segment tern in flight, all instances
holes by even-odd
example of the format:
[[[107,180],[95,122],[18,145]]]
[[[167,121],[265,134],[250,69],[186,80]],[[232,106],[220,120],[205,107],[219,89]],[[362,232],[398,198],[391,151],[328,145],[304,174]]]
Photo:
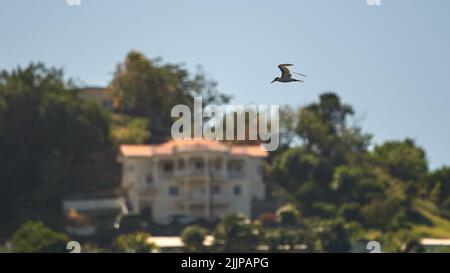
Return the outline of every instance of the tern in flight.
[[[293,64],[281,64],[277,66],[280,70],[282,74],[281,73],[281,77],[276,77],[271,83],[275,82],[276,81],[284,83],[291,82],[303,82],[303,80],[293,79],[291,73],[288,68],[288,66],[293,66]],[[306,77],[306,75],[294,72],[291,72],[293,73],[301,76]]]

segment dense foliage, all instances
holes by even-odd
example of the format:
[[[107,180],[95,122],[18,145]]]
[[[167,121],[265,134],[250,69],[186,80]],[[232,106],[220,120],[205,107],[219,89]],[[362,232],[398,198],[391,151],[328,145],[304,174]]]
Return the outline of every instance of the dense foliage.
[[[102,182],[106,182],[106,187],[111,187],[107,182],[99,180],[97,186],[92,188],[81,175],[79,171],[81,166],[93,163],[95,155],[100,155],[99,160],[103,159],[103,155],[113,150],[111,146],[109,137],[110,119],[107,112],[95,104],[79,100],[73,94],[70,82],[65,81],[61,70],[47,68],[42,64],[32,64],[25,68],[18,68],[10,72],[4,71],[0,72],[0,151],[1,155],[0,162],[0,223],[8,223],[25,219],[32,219],[36,212],[59,215],[62,196],[70,192],[74,193],[101,188]]]
[[[266,168],[268,196],[286,203],[275,212],[265,212],[254,222],[240,215],[230,215],[221,220],[215,228],[207,230],[199,226],[188,227],[181,234],[187,251],[197,252],[208,250],[203,244],[206,234],[215,235],[214,250],[232,252],[257,251],[260,245],[266,245],[270,251],[291,251],[346,252],[359,240],[381,240],[388,251],[419,251],[418,240],[424,236],[445,237],[448,233],[450,214],[450,167],[444,167],[430,172],[425,151],[411,139],[389,141],[377,144],[372,142],[372,136],[353,123],[354,109],[334,93],[328,92],[321,95],[317,102],[298,108],[286,107],[281,110],[281,148],[270,154]],[[226,103],[230,98],[218,92],[214,81],[208,80],[202,70],[192,75],[182,66],[149,59],[139,52],[131,51],[117,67],[109,87],[119,99],[121,106],[112,113],[93,103],[81,100],[77,96],[78,88],[64,78],[63,71],[37,64],[0,72],[0,203],[1,236],[11,238],[11,230],[17,230],[12,239],[14,252],[59,251],[59,243],[68,239],[38,223],[28,223],[17,229],[28,220],[39,220],[57,229],[61,227],[61,199],[69,194],[93,192],[117,187],[121,169],[115,163],[118,143],[157,143],[170,137],[170,109],[180,102],[191,106],[194,96],[201,95],[205,103]],[[156,248],[147,242],[150,235],[144,233],[117,236],[113,250],[129,252],[151,252]],[[95,246],[91,246],[93,253],[98,251]]]
[[[27,222],[20,227],[13,235],[12,240],[12,250],[16,253],[63,253],[67,252],[66,248],[69,238],[65,235],[54,231],[50,229],[44,225],[40,222]]]

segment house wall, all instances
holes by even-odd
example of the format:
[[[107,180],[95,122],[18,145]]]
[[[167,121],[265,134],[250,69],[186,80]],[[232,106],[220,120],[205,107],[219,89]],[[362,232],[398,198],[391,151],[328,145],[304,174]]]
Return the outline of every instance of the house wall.
[[[252,199],[263,199],[265,195],[265,187],[261,173],[262,159],[248,156],[228,156],[221,153],[190,151],[192,152],[176,153],[162,157],[121,157],[122,169],[122,187],[128,190],[128,196],[132,213],[142,213],[144,205],[151,210],[153,220],[158,223],[168,223],[172,215],[189,215],[195,218],[210,219],[211,214],[215,219],[231,213],[241,213],[251,218]],[[243,163],[242,170],[243,174],[239,176],[228,168],[228,163],[238,161]],[[162,165],[166,161],[175,162],[172,177],[165,177]],[[217,174],[212,178],[209,170],[212,164],[212,159],[222,162],[222,166],[219,170],[214,169]],[[195,169],[195,160],[202,160],[209,159],[202,170]],[[219,187],[220,191],[213,195],[212,202],[208,194],[208,187]],[[184,171],[178,169],[178,163],[180,159],[187,160]],[[145,183],[146,179],[150,174],[154,180],[150,183]],[[169,193],[175,189],[179,192],[176,196]],[[186,169],[188,165],[192,169]]]

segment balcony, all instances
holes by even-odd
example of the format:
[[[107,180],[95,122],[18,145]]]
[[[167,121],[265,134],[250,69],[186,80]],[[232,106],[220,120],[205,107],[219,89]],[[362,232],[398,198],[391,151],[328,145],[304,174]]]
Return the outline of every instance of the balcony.
[[[194,157],[187,160],[183,159],[167,160],[160,162],[157,166],[158,170],[155,170],[158,174],[157,180],[170,180],[174,178],[181,179],[187,178],[190,179],[203,179],[207,178],[228,180],[233,179],[242,179],[246,178],[247,174],[244,160],[239,160],[225,161],[220,159],[206,160],[200,157]]]
[[[173,177],[179,178],[198,179],[203,179],[208,177],[212,179],[225,179],[229,176],[228,175],[226,171],[218,170],[205,171],[204,169],[190,169],[186,170],[179,170],[173,173]]]

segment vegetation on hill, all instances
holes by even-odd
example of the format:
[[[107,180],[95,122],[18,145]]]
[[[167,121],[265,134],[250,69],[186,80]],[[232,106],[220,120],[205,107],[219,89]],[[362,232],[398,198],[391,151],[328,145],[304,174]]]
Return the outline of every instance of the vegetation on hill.
[[[271,153],[266,168],[268,195],[288,203],[273,215],[266,213],[253,222],[238,215],[227,216],[210,233],[215,235],[217,248],[226,251],[253,251],[262,242],[275,252],[281,244],[293,247],[304,245],[309,251],[345,252],[358,240],[379,240],[385,243],[385,249],[392,251],[416,251],[419,238],[430,237],[446,238],[450,235],[450,168],[444,167],[430,172],[425,151],[411,139],[389,141],[374,146],[370,134],[351,122],[354,111],[352,106],[343,102],[337,94],[328,92],[320,95],[318,101],[296,109],[286,106],[281,113],[281,148]],[[172,121],[170,114],[172,106],[183,103],[191,106],[194,96],[201,95],[205,103],[226,103],[231,98],[218,92],[216,83],[206,78],[202,71],[191,75],[182,65],[166,64],[159,59],[152,60],[133,50],[117,68],[109,87],[119,97],[120,110],[112,113],[91,102],[80,100],[76,95],[72,82],[65,79],[62,71],[39,64],[0,72],[0,221],[0,237],[11,237],[12,232],[28,220],[40,220],[55,229],[61,230],[61,199],[70,194],[94,192],[118,187],[121,170],[115,161],[118,143],[157,143],[169,138]],[[152,251],[141,245],[143,236],[124,236],[117,239],[116,246],[128,252]],[[203,248],[201,243],[206,231],[198,227],[185,230],[183,238],[192,252]],[[28,224],[25,228],[47,234],[48,230]],[[63,237],[54,235],[56,241]]]

